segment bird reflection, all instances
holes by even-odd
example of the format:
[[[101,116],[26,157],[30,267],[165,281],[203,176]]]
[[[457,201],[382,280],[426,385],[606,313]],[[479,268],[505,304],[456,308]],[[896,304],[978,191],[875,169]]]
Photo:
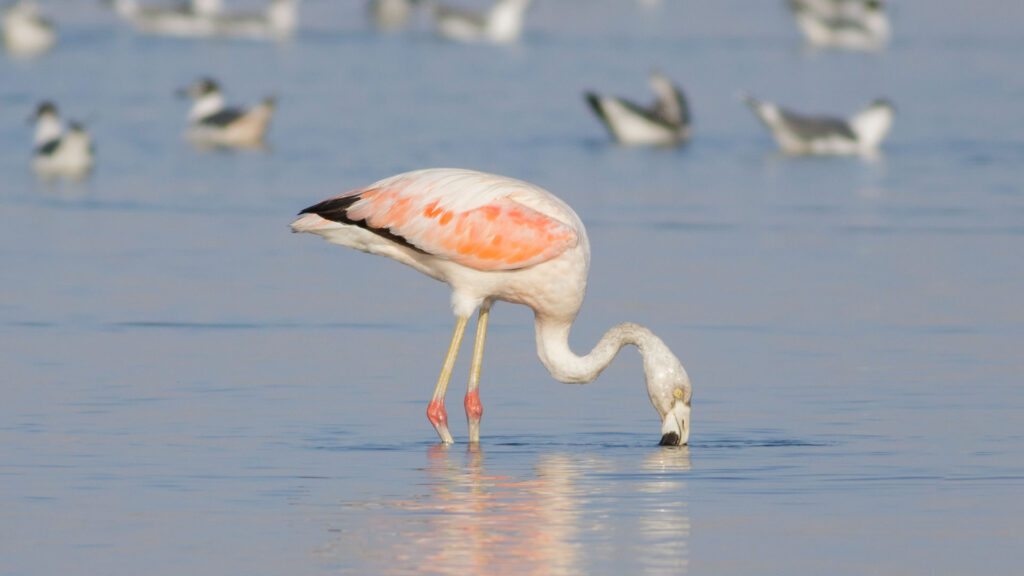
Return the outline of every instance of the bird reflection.
[[[422,550],[404,550],[409,556],[427,559],[423,566],[442,574],[570,574],[578,564],[576,538],[579,523],[578,496],[573,485],[572,460],[563,455],[542,456],[535,466],[533,474],[524,479],[487,473],[484,450],[472,445],[462,459],[443,446],[431,446],[425,471],[431,491],[430,498],[404,504],[407,510],[434,513],[428,537],[415,542]]]
[[[430,446],[421,473],[426,492],[376,505],[352,504],[352,512],[371,515],[362,519],[347,518],[344,525],[374,528],[337,530],[343,535],[320,550],[321,554],[363,565],[357,569],[379,574],[525,574],[564,575],[585,573],[595,565],[626,573],[685,573],[688,565],[689,519],[686,508],[686,472],[691,468],[687,447],[661,447],[645,455],[638,465],[596,455],[557,452],[538,455],[530,468],[513,474],[493,472],[496,465],[507,471],[508,458],[489,458],[486,450],[474,444],[464,451],[443,445]]]
[[[640,519],[641,543],[655,543],[641,551],[646,557],[643,568],[643,573],[662,574],[669,568],[683,574],[688,564],[688,543],[691,531],[690,520],[685,508],[685,501],[681,496],[686,486],[682,472],[687,472],[691,469],[688,446],[666,446],[647,455],[642,463],[648,478],[639,489],[652,497],[653,501],[668,502],[674,504],[662,507],[652,507]]]

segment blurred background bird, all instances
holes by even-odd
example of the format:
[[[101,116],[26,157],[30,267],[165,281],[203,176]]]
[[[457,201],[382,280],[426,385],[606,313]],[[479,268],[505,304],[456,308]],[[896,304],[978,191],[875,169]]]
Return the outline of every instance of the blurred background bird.
[[[178,91],[179,96],[186,96],[194,100],[188,115],[189,126],[186,135],[188,140],[200,147],[259,147],[263,145],[266,132],[276,106],[276,98],[268,97],[262,102],[248,109],[233,107],[227,107],[218,82],[210,78],[203,78]]]
[[[83,177],[91,171],[94,163],[94,151],[91,138],[87,130],[81,124],[74,122],[69,123],[69,129],[65,131],[56,106],[53,102],[43,101],[38,104],[30,119],[35,125],[33,144],[34,149],[32,167],[37,174],[47,177],[64,177],[74,179]]]
[[[681,144],[689,138],[691,121],[689,107],[683,91],[666,76],[655,70],[650,77],[650,86],[656,97],[655,102],[647,108],[622,98],[601,96],[593,92],[584,93],[586,101],[616,141],[628,145],[658,145],[667,146]]]
[[[35,0],[18,0],[4,10],[2,28],[4,49],[15,56],[31,56],[43,53],[51,49],[56,42],[57,36],[56,29],[52,21],[43,15]]]
[[[804,154],[835,155],[870,154],[874,153],[891,128],[894,117],[894,108],[890,102],[884,99],[877,99],[855,115],[845,118],[820,115],[803,115],[780,107],[773,103],[759,100],[742,92],[739,96],[769,130],[784,153],[797,155]]]
[[[881,0],[790,0],[789,5],[792,14],[807,43],[812,47],[872,51],[884,48],[890,37],[890,23]]]
[[[530,0],[498,0],[487,12],[481,13],[458,7],[442,4],[433,4],[432,8],[435,30],[440,37],[450,40],[467,43],[486,42],[498,44],[515,43],[521,35],[524,14],[530,4]]]

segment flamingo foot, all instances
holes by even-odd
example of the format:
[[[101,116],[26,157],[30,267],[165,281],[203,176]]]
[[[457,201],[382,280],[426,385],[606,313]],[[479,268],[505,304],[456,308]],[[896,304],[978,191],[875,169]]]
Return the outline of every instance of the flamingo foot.
[[[469,443],[479,443],[480,436],[479,429],[480,422],[483,410],[479,397],[479,393],[477,389],[473,389],[466,394],[464,402],[466,412],[469,431]]]
[[[443,401],[443,399],[439,398],[431,401],[427,409],[427,417],[437,432],[442,443],[447,444],[453,444],[454,440],[447,426],[447,416]]]

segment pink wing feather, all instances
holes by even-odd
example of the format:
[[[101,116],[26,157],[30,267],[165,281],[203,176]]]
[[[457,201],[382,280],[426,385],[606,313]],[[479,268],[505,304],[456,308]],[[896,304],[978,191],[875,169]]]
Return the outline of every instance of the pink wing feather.
[[[433,169],[398,175],[341,195],[306,210],[328,218],[317,207],[340,202],[344,207],[344,221],[382,232],[393,240],[397,237],[420,251],[479,270],[492,271],[524,268],[552,259],[577,243],[578,237],[573,226],[515,200],[514,197],[545,192],[524,182],[508,178],[465,170]]]

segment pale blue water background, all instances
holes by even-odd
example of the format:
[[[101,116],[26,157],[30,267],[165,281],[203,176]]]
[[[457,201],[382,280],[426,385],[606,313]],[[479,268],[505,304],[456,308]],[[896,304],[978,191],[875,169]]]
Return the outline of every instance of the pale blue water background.
[[[423,21],[403,33],[379,34],[366,23],[362,2],[303,1],[301,31],[290,45],[138,37],[92,1],[48,2],[62,29],[58,50],[34,61],[0,61],[0,575],[136,574],[1020,574],[1024,566],[1024,129],[1023,8],[1012,2],[892,1],[893,42],[880,55],[806,51],[781,1],[665,2],[652,9],[627,0],[537,0],[518,48],[468,47],[435,41]],[[591,284],[572,342],[585,352],[611,324],[627,319],[650,325],[677,353],[694,379],[693,435],[688,449],[658,448],[658,420],[643,391],[639,355],[627,349],[596,383],[584,387],[556,384],[536,359],[530,313],[514,305],[496,305],[484,368],[482,446],[468,451],[460,406],[470,350],[464,349],[448,399],[456,446],[441,448],[423,413],[451,330],[447,288],[406,268],[286,231],[293,214],[314,201],[400,171],[444,164],[493,171],[541,184],[572,203],[587,226],[594,252]],[[738,88],[807,111],[846,113],[881,95],[898,104],[898,121],[880,159],[786,159],[734,96]],[[658,67],[685,86],[696,120],[694,142],[681,150],[622,149],[611,144],[580,98],[588,87],[647,101],[647,71]],[[272,91],[281,101],[265,153],[199,153],[181,140],[187,106],[172,91],[202,74],[219,77],[231,102],[250,103]],[[90,123],[98,144],[98,169],[82,184],[40,184],[28,169],[31,108],[43,96]]]

